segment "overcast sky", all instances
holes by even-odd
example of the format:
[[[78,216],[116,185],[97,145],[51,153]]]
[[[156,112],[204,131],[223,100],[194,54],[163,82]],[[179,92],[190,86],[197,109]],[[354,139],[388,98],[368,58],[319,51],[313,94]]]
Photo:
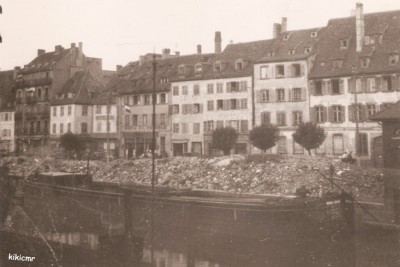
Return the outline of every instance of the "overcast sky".
[[[88,56],[103,58],[103,69],[114,70],[117,64],[123,65],[138,59],[139,55],[155,51],[160,54],[162,48],[170,48],[172,52],[179,51],[183,54],[195,53],[197,44],[201,44],[203,53],[214,51],[214,31],[222,31],[222,48],[232,41],[236,43],[272,38],[272,26],[274,22],[280,22],[282,17],[288,17],[288,30],[309,28],[325,26],[330,18],[350,16],[351,12],[355,7],[356,0],[33,0],[0,0],[4,12],[0,16],[0,33],[4,41],[0,46],[0,69],[5,70],[26,64],[35,58],[38,48],[53,52],[55,44],[69,47],[72,42],[83,42],[84,53]],[[363,0],[364,12],[367,13],[400,9],[400,0]]]

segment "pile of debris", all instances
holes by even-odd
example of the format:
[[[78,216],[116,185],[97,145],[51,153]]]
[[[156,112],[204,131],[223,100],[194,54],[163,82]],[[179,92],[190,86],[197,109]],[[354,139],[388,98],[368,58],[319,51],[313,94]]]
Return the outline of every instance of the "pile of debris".
[[[379,200],[383,195],[383,169],[358,167],[354,165],[343,163],[339,160],[318,156],[260,155],[240,156],[230,156],[210,158],[184,157],[165,158],[156,160],[156,174],[157,184],[175,188],[187,188],[217,190],[221,190],[239,193],[268,193],[284,195],[292,195],[300,188],[306,188],[312,196],[320,196],[332,191],[340,191],[327,178],[332,177],[333,181],[348,192],[352,192],[355,197],[365,200]],[[134,160],[118,159],[107,163],[100,161],[90,161],[89,170],[95,181],[103,181],[119,183],[133,183],[150,184],[152,175],[151,159],[138,159]],[[62,160],[49,158],[43,159],[36,159],[25,157],[4,158],[1,164],[7,164],[11,171],[19,175],[27,176],[35,172],[52,171],[87,172],[87,161]]]

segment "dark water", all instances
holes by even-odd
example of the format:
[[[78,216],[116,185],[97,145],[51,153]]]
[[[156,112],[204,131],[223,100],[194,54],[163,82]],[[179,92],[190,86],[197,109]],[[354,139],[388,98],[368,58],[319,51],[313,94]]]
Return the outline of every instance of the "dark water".
[[[134,216],[130,233],[120,231],[125,226],[120,224],[121,216],[128,216],[121,211],[125,205],[118,200],[115,205],[109,201],[97,199],[92,206],[89,201],[75,202],[69,195],[55,195],[27,197],[22,202],[10,201],[9,208],[4,207],[6,202],[2,201],[2,229],[0,233],[0,266],[62,266],[66,267],[85,266],[91,267],[120,266],[193,267],[246,267],[277,266],[335,266],[339,267],[354,266],[360,267],[369,266],[400,266],[400,241],[398,232],[387,230],[380,230],[358,226],[354,234],[321,236],[310,231],[306,233],[303,228],[310,227],[303,224],[298,233],[294,232],[297,228],[285,228],[276,224],[263,228],[256,223],[245,226],[247,232],[243,235],[234,235],[227,231],[215,230],[211,231],[196,227],[180,227],[178,218],[175,224],[169,224],[162,220],[168,217],[168,211],[161,206],[153,211],[159,215],[151,230],[150,219],[136,208],[130,216]],[[34,262],[20,262],[7,259],[13,254],[35,257]],[[189,217],[196,218],[201,217],[200,213],[192,213]],[[269,234],[264,235],[260,230],[267,229]],[[140,224],[145,227],[136,227]],[[281,232],[285,229],[289,232]],[[293,221],[288,223],[297,224]]]

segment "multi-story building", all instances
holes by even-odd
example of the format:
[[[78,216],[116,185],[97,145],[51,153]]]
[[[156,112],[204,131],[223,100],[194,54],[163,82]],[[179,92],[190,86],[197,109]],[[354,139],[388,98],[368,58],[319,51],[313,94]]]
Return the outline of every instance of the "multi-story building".
[[[102,64],[101,59],[95,58],[90,58],[83,55],[81,42],[77,48],[73,42],[70,48],[66,49],[59,45],[55,46],[55,51],[46,53],[43,49],[39,49],[37,57],[22,69],[20,70],[16,79],[16,108],[15,121],[17,150],[20,152],[28,152],[37,153],[47,149],[48,140],[50,132],[49,126],[50,116],[50,106],[51,100],[55,98],[56,93],[76,71],[85,69],[89,70],[96,75],[102,76]]]
[[[15,139],[14,132],[15,124],[14,119],[15,107],[15,103],[14,82],[17,70],[13,70],[9,71],[0,71],[0,153],[5,153],[14,152],[15,148]]]
[[[105,87],[102,82],[89,71],[77,71],[65,84],[57,93],[55,97],[52,101],[51,109],[50,126],[51,147],[55,150],[58,146],[60,136],[68,132],[75,134],[80,138],[84,146],[88,147],[90,142],[95,153],[102,153],[107,152],[110,148],[110,156],[115,156],[117,148],[116,135],[116,106],[112,95],[105,91]]]
[[[399,52],[398,45],[400,41],[399,29],[400,17],[400,11],[393,11],[367,14],[363,15],[363,6],[359,3],[356,7],[355,16],[345,18],[331,19],[319,35],[320,40],[317,45],[318,52],[314,62],[314,66],[310,74],[310,112],[311,120],[323,126],[328,134],[324,143],[316,152],[340,155],[345,151],[358,153],[361,160],[373,160],[377,165],[381,163],[382,149],[381,125],[368,119],[373,114],[400,99],[399,78],[400,71]],[[359,132],[358,139],[358,148],[356,148],[356,137],[357,127]]]
[[[248,136],[248,132],[252,126],[253,104],[253,84],[252,80],[253,62],[264,54],[270,44],[270,40],[265,40],[245,43],[229,44],[221,53],[220,48],[221,35],[217,31],[215,41],[215,54],[206,60],[194,62],[190,66],[178,65],[178,74],[172,82],[172,103],[173,107],[172,126],[172,139],[174,156],[186,153],[201,154],[209,154],[213,152],[212,145],[212,132],[218,127],[233,127],[239,134],[233,153],[250,153],[251,147]]]
[[[301,146],[293,141],[292,135],[298,125],[309,120],[308,74],[309,70],[312,66],[312,62],[316,52],[314,47],[319,38],[320,28],[291,31],[286,30],[287,21],[284,17],[281,24],[274,24],[274,39],[264,55],[254,66],[255,116],[255,125],[270,124],[274,124],[278,126],[280,130],[280,137],[277,145],[269,151],[275,153],[303,154],[304,152]]]

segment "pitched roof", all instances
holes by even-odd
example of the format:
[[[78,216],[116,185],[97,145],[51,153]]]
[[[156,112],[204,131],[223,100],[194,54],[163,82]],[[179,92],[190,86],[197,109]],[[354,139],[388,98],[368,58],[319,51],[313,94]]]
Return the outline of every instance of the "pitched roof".
[[[24,74],[41,71],[49,70],[62,58],[69,53],[71,49],[63,49],[63,48],[58,51],[49,52],[39,55],[22,69],[20,73]]]
[[[365,31],[364,36],[371,36],[382,35],[381,43],[377,42],[373,44],[364,45],[360,53],[356,53],[356,23],[355,16],[351,17],[332,19],[329,21],[327,26],[320,31],[320,36],[319,41],[316,46],[317,51],[317,55],[314,62],[314,66],[310,73],[310,78],[316,78],[346,76],[352,75],[352,67],[356,65],[358,74],[371,74],[391,72],[398,72],[400,69],[400,62],[393,65],[389,65],[389,54],[399,52],[400,34],[400,10],[393,11],[365,14],[364,19]],[[361,67],[361,62],[360,57],[370,57],[370,62],[368,67]],[[343,60],[342,67],[333,69],[333,61],[337,59]],[[340,40],[348,40],[348,48],[340,48]]]
[[[323,28],[313,28],[311,29],[298,30],[290,31],[286,31],[279,34],[273,41],[269,48],[263,56],[258,62],[270,62],[289,61],[305,59],[315,52],[313,48],[319,39],[319,31]],[[307,53],[305,52],[306,48],[310,48],[310,52]],[[274,54],[269,57],[268,53],[272,52]],[[293,53],[289,52],[293,51]]]
[[[103,104],[107,102],[103,95],[105,87],[91,72],[87,71],[78,71],[64,84],[62,88],[58,93],[62,98],[57,97],[57,96],[52,99],[52,105],[82,104]],[[67,97],[69,93],[70,97]]]
[[[400,101],[398,101],[398,102],[383,110],[373,115],[370,119],[375,121],[390,120],[400,120]]]

